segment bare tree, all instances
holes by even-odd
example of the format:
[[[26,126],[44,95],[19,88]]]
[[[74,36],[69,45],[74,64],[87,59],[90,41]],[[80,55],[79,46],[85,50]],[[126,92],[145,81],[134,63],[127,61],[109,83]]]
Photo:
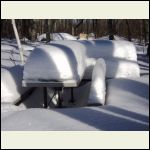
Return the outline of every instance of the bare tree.
[[[107,24],[108,28],[109,40],[114,40],[114,35],[113,24],[113,20],[112,19],[108,19]]]
[[[45,21],[46,29],[46,41],[48,42],[52,40],[51,37],[52,39],[51,34],[51,32],[52,34],[54,30],[54,26],[56,21],[55,19],[50,20],[46,19]]]
[[[83,24],[83,19],[79,20],[81,19],[77,20],[78,19],[74,20],[73,19],[72,28],[72,35],[76,35],[76,31],[78,27],[82,24]]]
[[[149,42],[149,20],[141,19],[107,19],[109,20],[103,19],[66,19],[68,20],[60,19],[18,19],[14,21],[16,21],[16,25],[18,32],[20,38],[25,37],[29,39],[30,40],[35,41],[37,37],[38,32],[39,34],[46,33],[47,41],[48,43],[51,39],[50,33],[57,32],[65,32],[69,33],[73,35],[76,35],[82,32],[89,34],[90,32],[94,32],[97,37],[105,36],[109,35],[109,39],[112,40],[114,39],[114,35],[118,35],[120,36],[127,37],[129,41],[132,38],[138,39],[140,44],[143,40],[145,44]],[[11,20],[7,19],[2,19],[1,22],[1,37],[10,38],[14,38],[13,28],[12,27]]]
[[[14,19],[12,19],[12,24],[14,32],[18,46],[19,52],[20,50],[20,57],[22,66],[24,63],[23,50],[19,37],[18,30],[17,32],[16,24]]]
[[[128,34],[128,40],[131,41],[131,31],[129,21],[128,19],[125,20],[126,22]]]
[[[142,19],[143,30],[142,34],[143,32],[143,37],[146,44],[147,42],[147,32],[148,34],[146,21],[145,19]]]

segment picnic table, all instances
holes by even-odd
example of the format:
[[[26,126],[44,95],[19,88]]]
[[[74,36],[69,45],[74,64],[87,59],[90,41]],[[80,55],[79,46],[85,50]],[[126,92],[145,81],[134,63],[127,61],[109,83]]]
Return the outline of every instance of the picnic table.
[[[58,107],[61,108],[62,106],[63,99],[62,96],[64,89],[65,88],[71,88],[71,100],[72,104],[74,102],[73,89],[73,88],[78,86],[79,85],[79,81],[75,80],[71,80],[63,81],[64,82],[60,81],[46,81],[30,80],[22,80],[22,86],[25,87],[43,87],[43,107],[46,108],[48,107],[48,103],[49,103],[47,99],[47,88],[49,87],[54,88],[54,94],[50,101],[51,101],[53,97],[57,94],[58,94]]]

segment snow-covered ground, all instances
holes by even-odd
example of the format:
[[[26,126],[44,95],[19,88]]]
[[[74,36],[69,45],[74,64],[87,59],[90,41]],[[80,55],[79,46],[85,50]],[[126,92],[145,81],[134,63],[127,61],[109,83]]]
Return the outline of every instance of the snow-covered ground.
[[[147,47],[136,44],[138,43],[133,43],[136,47],[138,62],[140,69],[140,73],[141,77],[131,78],[119,78],[106,80],[106,105],[102,106],[93,106],[87,107],[91,85],[91,81],[87,82],[82,82],[79,87],[73,88],[75,103],[70,103],[71,94],[71,90],[67,87],[64,91],[63,99],[64,99],[63,106],[64,108],[60,109],[56,109],[49,108],[54,107],[55,99],[53,101],[50,105],[48,110],[43,109],[43,88],[38,88],[33,92],[31,96],[26,99],[20,106],[16,106],[10,103],[2,102],[1,98],[1,118],[2,124],[1,130],[116,130],[149,130],[149,122],[148,124],[149,116],[149,58],[146,54]],[[6,69],[9,71],[14,67],[20,64],[20,58],[18,49],[15,40],[1,39],[1,68]],[[29,57],[32,51],[36,46],[42,45],[45,43],[37,42],[33,43],[27,40],[27,44],[23,44],[25,59]],[[49,88],[48,91],[48,100],[53,94],[53,89]],[[19,75],[22,79],[22,74],[18,73],[19,74],[13,76],[15,81]],[[16,81],[17,87],[22,88]]]
[[[71,35],[67,33],[54,33],[50,34],[51,39],[55,41],[60,40],[77,40],[77,38],[76,37]],[[43,34],[42,34],[37,37],[37,41],[42,41],[46,40],[46,33],[45,33]]]

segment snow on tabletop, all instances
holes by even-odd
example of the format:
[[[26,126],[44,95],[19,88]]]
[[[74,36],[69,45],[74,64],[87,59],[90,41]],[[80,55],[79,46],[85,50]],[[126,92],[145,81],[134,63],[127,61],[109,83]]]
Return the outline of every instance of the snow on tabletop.
[[[75,56],[77,65],[77,69],[79,73],[80,78],[82,78],[83,77],[86,65],[86,51],[85,46],[81,43],[77,41],[62,40],[60,41],[53,41],[49,44],[52,45],[53,45],[61,49],[64,49],[72,51],[73,55]]]
[[[84,41],[80,41],[86,48],[87,57],[91,58],[98,58],[102,57],[107,59],[112,58],[116,59],[117,58],[122,58],[128,60],[137,61],[137,57],[136,50],[134,46],[131,42],[123,41],[119,41],[103,40],[92,40],[88,41],[86,40],[82,40]]]
[[[24,74],[23,78],[26,80],[44,80],[55,81],[74,80],[80,80],[82,75],[84,72],[84,66],[79,66],[78,59],[81,59],[81,52],[78,53],[78,55],[75,55],[75,54],[72,50],[67,47],[64,47],[56,44],[54,45],[43,45],[36,48],[35,49],[31,54],[26,63],[24,67]]]
[[[101,40],[69,40],[67,41],[63,40],[61,41],[53,41],[50,43],[60,43],[64,45],[64,46],[68,46],[68,44],[71,49],[75,48],[74,47],[74,43],[78,43],[83,46],[77,47],[81,50],[79,51],[84,51],[86,55],[86,57],[91,58],[102,58],[100,57],[107,59],[111,58],[112,59],[120,58],[128,60],[137,61],[137,56],[135,47],[131,42],[125,41],[119,41]]]

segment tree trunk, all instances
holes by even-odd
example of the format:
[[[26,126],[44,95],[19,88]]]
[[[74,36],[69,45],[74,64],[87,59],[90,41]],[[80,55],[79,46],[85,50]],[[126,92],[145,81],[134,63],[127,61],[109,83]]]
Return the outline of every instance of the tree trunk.
[[[86,20],[87,30],[87,34],[89,34],[89,26],[88,19]]]
[[[53,34],[55,22],[57,20],[54,19],[50,20],[46,19],[45,21],[46,27],[46,39],[47,43],[51,41],[52,40],[51,37],[52,39],[51,34],[52,32]]]
[[[126,18],[126,22],[128,34],[128,40],[131,41],[131,31],[129,22]]]
[[[113,20],[112,19],[108,19],[107,24],[108,32],[109,36],[109,40],[114,40],[114,36],[113,27]]]
[[[146,45],[147,41],[147,33],[146,20],[143,19],[142,21],[143,29],[143,35],[145,43]]]
[[[18,30],[17,32],[16,24],[14,19],[12,19],[12,24],[14,32],[16,39],[19,51],[20,51],[20,57],[22,66],[24,63],[23,50],[19,37]]]
[[[49,42],[51,40],[50,37],[50,32],[49,28],[50,30],[49,25],[49,20],[47,19],[45,20],[45,24],[46,28],[45,26],[46,30],[46,42]]]
[[[147,54],[149,56],[150,53],[149,44],[148,42]]]

